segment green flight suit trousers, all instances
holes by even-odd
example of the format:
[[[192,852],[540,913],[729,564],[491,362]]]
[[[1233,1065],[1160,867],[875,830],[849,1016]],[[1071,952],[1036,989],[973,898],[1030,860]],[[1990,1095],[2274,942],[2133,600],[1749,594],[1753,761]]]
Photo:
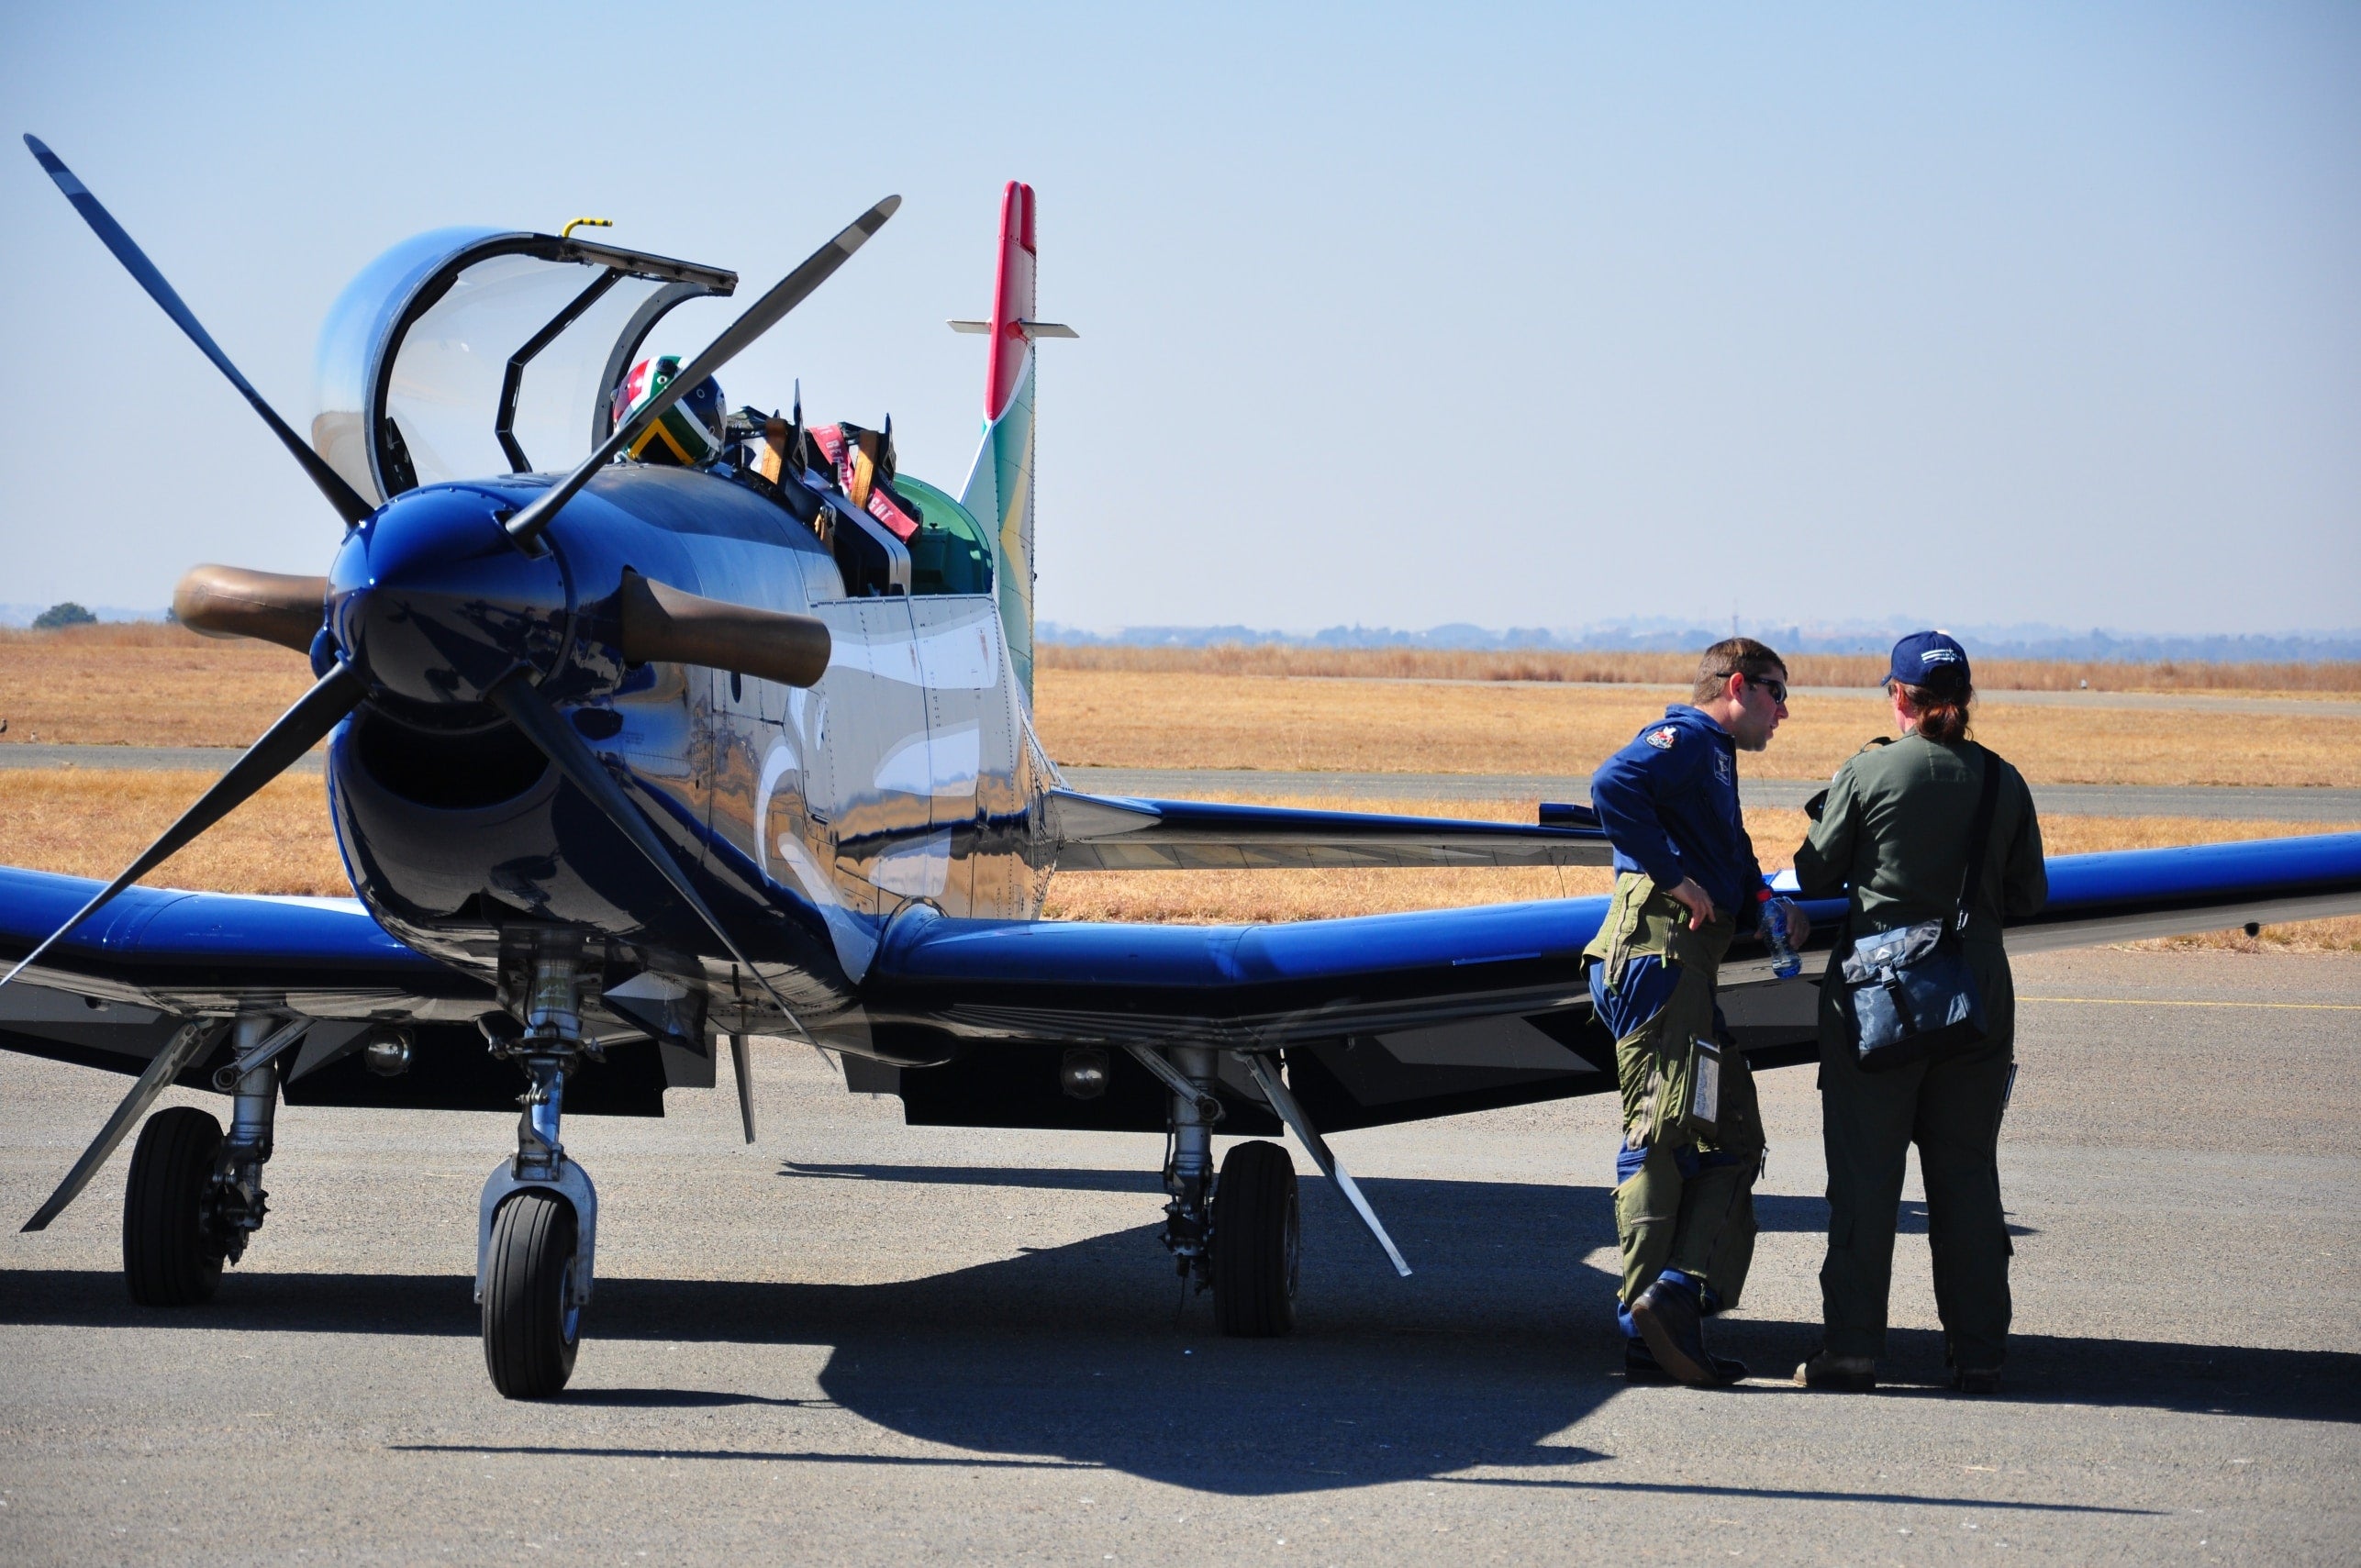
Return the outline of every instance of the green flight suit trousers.
[[[1822,986],[1821,1076],[1830,1212],[1830,1240],[1821,1276],[1827,1352],[1876,1359],[1884,1354],[1895,1235],[1909,1147],[1917,1144],[1927,1202],[1935,1298],[1956,1366],[1969,1370],[1999,1369],[2012,1313],[2008,1277],[2010,1253],[1997,1167],[1997,1142],[2012,1055],[2014,995],[2007,959],[1997,945],[1970,945],[1968,955],[1982,987],[1988,1030],[1987,1040],[1960,1056],[1871,1073],[1857,1067],[1833,978]]]
[[[1752,1261],[1756,1228],[1751,1193],[1765,1152],[1762,1125],[1752,1074],[1738,1050],[1724,1050],[1721,1064],[1719,1125],[1709,1134],[1691,1128],[1680,1113],[1693,1091],[1686,1073],[1686,1051],[1691,1039],[1715,1037],[1718,967],[1734,929],[1728,919],[1697,932],[1687,929],[1687,913],[1644,877],[1624,873],[1598,938],[1588,950],[1615,983],[1625,959],[1656,955],[1676,968],[1679,981],[1663,1006],[1616,1042],[1626,1156],[1642,1155],[1636,1169],[1618,1182],[1613,1196],[1622,1273],[1620,1301],[1627,1306],[1669,1268],[1712,1284],[1725,1309],[1737,1307]]]

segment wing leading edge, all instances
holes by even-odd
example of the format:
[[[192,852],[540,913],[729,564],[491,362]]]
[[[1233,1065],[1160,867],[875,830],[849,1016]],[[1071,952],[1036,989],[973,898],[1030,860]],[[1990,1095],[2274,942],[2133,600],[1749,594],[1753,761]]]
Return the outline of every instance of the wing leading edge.
[[[1332,1130],[1611,1089],[1614,1046],[1592,1022],[1581,955],[1609,902],[1597,897],[1267,926],[1193,927],[958,920],[914,908],[890,927],[864,991],[873,1016],[894,1029],[963,1041],[971,1048],[941,1067],[901,1070],[895,1084],[911,1121],[1040,1126],[1162,1127],[1155,1095],[1110,1092],[1103,1107],[1058,1101],[1058,1054],[1077,1048],[1192,1044],[1286,1054],[1288,1080],[1318,1126]],[[2010,947],[2020,951],[2214,929],[2239,923],[2361,913],[2361,833],[2053,858],[2049,906],[2009,929]],[[1772,981],[1766,956],[1746,939],[1724,965],[1721,1001],[1742,1048],[1758,1068],[1814,1059],[1820,962],[1794,982]],[[1818,951],[1826,952],[1844,911],[1840,901],[1808,902]],[[1012,1091],[1008,1080],[1036,1057],[1035,1092]],[[1261,1098],[1240,1080],[1224,1086],[1248,1110]]]

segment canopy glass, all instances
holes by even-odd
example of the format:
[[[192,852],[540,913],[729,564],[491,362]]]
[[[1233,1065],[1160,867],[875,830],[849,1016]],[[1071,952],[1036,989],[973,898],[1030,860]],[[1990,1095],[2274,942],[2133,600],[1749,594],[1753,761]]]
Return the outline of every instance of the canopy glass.
[[[421,484],[571,467],[592,450],[609,428],[607,396],[635,350],[663,314],[689,298],[733,292],[734,272],[553,236],[453,228],[415,236],[386,251],[347,285],[323,326],[316,365],[318,412],[311,429],[314,448],[373,504]]]

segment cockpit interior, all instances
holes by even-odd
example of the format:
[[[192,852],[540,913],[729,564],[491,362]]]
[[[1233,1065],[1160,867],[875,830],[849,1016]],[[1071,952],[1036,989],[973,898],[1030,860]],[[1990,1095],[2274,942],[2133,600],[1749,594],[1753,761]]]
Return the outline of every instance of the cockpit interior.
[[[318,346],[313,447],[365,497],[377,504],[415,486],[500,474],[563,472],[607,438],[618,410],[616,394],[639,365],[646,340],[669,311],[691,299],[731,295],[736,273],[572,237],[482,228],[447,228],[421,234],[393,247],[355,278],[329,312]],[[817,431],[745,406],[727,416],[704,472],[761,492],[819,538],[835,558],[848,596],[989,594],[997,566],[992,537],[952,495],[896,471],[890,434],[836,425],[824,432],[862,449],[843,463],[830,462]],[[658,446],[633,462],[679,462],[670,447]]]

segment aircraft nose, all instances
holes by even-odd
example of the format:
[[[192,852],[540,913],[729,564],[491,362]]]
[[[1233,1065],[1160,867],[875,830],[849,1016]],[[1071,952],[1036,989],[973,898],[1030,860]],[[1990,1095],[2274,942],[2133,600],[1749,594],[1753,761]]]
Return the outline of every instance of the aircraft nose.
[[[400,495],[348,536],[329,576],[329,623],[342,650],[379,691],[434,706],[476,702],[496,680],[521,662],[545,672],[554,668],[565,644],[570,607],[565,581],[553,551],[529,557],[507,538],[499,518],[514,504],[491,493],[461,487],[440,487]]]

